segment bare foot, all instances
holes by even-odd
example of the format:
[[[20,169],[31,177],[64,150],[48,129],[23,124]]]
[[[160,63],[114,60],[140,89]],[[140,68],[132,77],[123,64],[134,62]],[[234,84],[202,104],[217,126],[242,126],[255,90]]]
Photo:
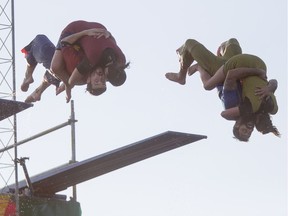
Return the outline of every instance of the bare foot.
[[[170,80],[171,81],[176,82],[182,85],[185,85],[186,81],[184,77],[184,79],[182,78],[180,78],[179,73],[170,73],[172,72],[168,73],[165,74],[166,78]]]
[[[27,92],[28,88],[29,90],[29,85],[34,82],[34,80],[32,76],[30,77],[25,77],[21,86],[21,90],[24,92]]]
[[[191,66],[188,68],[188,75],[190,76],[194,74],[194,73],[198,71],[198,64],[195,64]]]
[[[26,98],[25,103],[32,103],[38,101],[42,100],[41,99],[41,94],[39,90],[37,88],[33,93]]]
[[[57,88],[56,89],[56,95],[57,95],[64,91],[65,89],[65,84],[63,83]]]

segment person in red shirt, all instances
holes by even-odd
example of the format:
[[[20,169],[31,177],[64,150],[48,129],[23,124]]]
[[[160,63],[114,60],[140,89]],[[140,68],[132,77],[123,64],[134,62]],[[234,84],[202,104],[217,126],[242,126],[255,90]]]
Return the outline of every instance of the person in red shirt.
[[[21,90],[24,92],[28,91],[30,85],[34,82],[33,75],[35,69],[38,64],[42,64],[46,70],[41,83],[36,89],[33,93],[28,96],[25,101],[27,103],[32,103],[41,100],[42,93],[51,85],[56,85],[56,96],[65,90],[64,84],[60,85],[61,81],[50,69],[51,65],[52,58],[54,54],[55,50],[55,46],[49,39],[46,35],[39,34],[26,46],[20,51],[25,54],[25,58],[27,62],[27,66],[24,79],[21,85]],[[102,67],[95,67],[90,73],[84,76],[74,84],[76,85],[83,85],[87,84],[87,91],[93,95],[99,95],[106,91],[106,87],[105,83],[106,81]],[[65,76],[70,77],[72,73],[75,68],[81,61],[85,56],[82,50],[75,46],[69,46],[63,50],[67,59],[69,59],[65,65]]]
[[[67,26],[62,32],[58,42],[51,66],[53,72],[64,82],[66,91],[67,99],[71,98],[71,89],[84,77],[96,68],[100,67],[103,69],[106,80],[114,86],[121,86],[126,80],[126,74],[125,69],[130,65],[126,61],[125,56],[117,44],[114,38],[108,30],[102,24],[94,22],[78,21],[74,21]],[[66,64],[70,61],[67,49],[72,46],[82,50],[85,56],[81,61],[74,69],[71,76],[67,77]],[[74,52],[78,52],[76,48]]]

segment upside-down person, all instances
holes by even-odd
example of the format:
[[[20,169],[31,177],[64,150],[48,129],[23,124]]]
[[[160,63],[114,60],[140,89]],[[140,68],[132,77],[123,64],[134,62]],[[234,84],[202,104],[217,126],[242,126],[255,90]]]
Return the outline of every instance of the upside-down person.
[[[75,21],[66,26],[66,27],[62,32],[60,36],[52,62],[52,71],[64,82],[67,96],[67,101],[69,101],[71,97],[71,90],[76,83],[92,71],[97,67],[101,67],[103,70],[107,81],[109,82],[114,86],[121,86],[126,80],[126,74],[125,69],[130,65],[126,61],[125,56],[117,44],[114,38],[108,30],[102,24],[94,22],[79,21]],[[68,79],[65,72],[65,66],[69,60],[69,56],[66,55],[66,49],[72,46],[78,46],[83,52],[85,56],[79,64],[74,69],[70,77]]]

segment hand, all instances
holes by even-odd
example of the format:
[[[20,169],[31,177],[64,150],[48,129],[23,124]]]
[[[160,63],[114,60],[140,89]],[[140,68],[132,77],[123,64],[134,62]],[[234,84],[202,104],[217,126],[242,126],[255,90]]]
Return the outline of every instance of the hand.
[[[197,63],[193,65],[188,68],[188,75],[190,76],[196,72],[198,71],[198,63]]]
[[[262,73],[264,74],[260,74],[259,77],[264,80],[267,80],[267,76],[266,73]]]
[[[66,101],[68,104],[72,96],[71,95],[72,87],[71,89],[70,85],[65,85],[66,95]]]
[[[266,87],[256,87],[255,91],[254,91],[256,96],[259,96],[259,99],[262,100],[266,98],[266,97],[270,95],[270,91],[268,87],[269,86],[264,86]]]
[[[86,35],[91,36],[92,36],[98,39],[102,37],[103,35],[105,38],[109,38],[111,36],[110,32],[104,29],[98,28],[94,28],[92,29],[88,29]]]

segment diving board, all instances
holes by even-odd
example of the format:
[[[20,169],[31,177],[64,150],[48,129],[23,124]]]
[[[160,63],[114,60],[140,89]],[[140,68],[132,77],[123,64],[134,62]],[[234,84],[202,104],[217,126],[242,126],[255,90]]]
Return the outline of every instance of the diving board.
[[[0,121],[9,117],[32,106],[34,105],[32,104],[26,103],[12,100],[0,99]]]
[[[53,195],[70,187],[99,176],[121,168],[140,161],[157,155],[183,146],[202,139],[207,138],[207,136],[170,131],[165,132],[123,147],[108,152],[83,161],[64,165],[37,175],[30,178],[34,191],[34,195],[41,196]],[[25,180],[19,182],[19,189],[20,191],[24,190],[27,185]],[[15,185],[11,185],[3,191],[7,192],[11,189],[15,188]]]

